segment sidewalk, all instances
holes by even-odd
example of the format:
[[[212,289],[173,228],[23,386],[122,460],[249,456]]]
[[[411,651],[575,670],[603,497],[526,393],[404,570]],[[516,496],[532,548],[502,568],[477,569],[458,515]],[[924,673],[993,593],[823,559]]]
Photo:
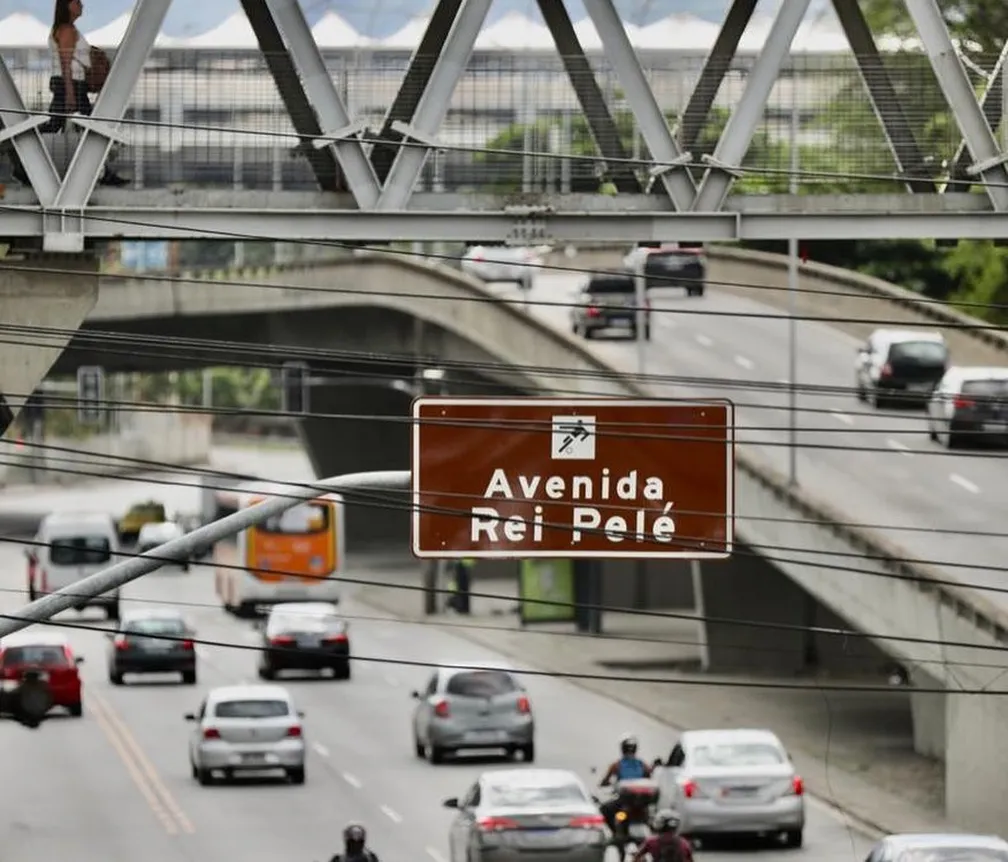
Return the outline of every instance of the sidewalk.
[[[871,829],[882,832],[936,831],[950,827],[943,817],[943,765],[913,753],[908,694],[889,690],[863,693],[829,691],[829,686],[843,680],[819,680],[820,686],[812,691],[728,688],[716,684],[742,682],[740,677],[720,677],[689,672],[699,658],[696,626],[688,621],[644,617],[613,612],[605,614],[603,637],[576,634],[570,624],[538,624],[521,629],[515,611],[516,583],[480,579],[473,590],[502,598],[473,598],[471,618],[445,614],[437,618],[446,629],[533,668],[555,672],[619,676],[627,681],[577,679],[572,682],[624,702],[638,704],[645,689],[652,708],[643,710],[675,729],[732,725],[761,726],[775,729],[787,746],[811,793]],[[405,585],[420,586],[419,564],[407,560],[369,568],[366,576],[389,586],[363,586],[356,595],[363,603],[405,619],[427,619],[422,613],[422,592],[397,588]],[[704,685],[641,684],[633,678],[705,681]],[[795,683],[796,679],[773,680],[763,677],[757,681]]]

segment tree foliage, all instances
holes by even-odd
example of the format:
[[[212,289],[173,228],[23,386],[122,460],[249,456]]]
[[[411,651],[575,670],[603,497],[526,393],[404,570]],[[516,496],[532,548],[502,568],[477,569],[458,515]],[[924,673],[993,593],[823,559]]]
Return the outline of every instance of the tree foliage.
[[[984,66],[990,68],[1008,38],[1008,5],[1002,0],[938,0],[951,34],[959,41],[962,49],[991,61]],[[862,5],[874,33],[891,33],[904,37],[912,37],[917,34],[904,3],[891,0],[867,0]]]

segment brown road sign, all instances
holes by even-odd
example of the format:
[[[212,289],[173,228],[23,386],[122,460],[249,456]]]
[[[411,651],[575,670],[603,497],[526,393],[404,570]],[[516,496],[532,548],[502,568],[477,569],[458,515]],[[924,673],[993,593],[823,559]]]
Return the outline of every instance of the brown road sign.
[[[413,555],[422,558],[725,558],[733,552],[734,405],[727,401],[641,401],[617,399],[483,398],[421,397],[413,403]]]

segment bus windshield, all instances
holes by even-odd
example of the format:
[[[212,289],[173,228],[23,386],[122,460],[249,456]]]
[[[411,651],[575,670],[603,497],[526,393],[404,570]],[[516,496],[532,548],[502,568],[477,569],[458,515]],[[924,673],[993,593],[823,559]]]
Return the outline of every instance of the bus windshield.
[[[299,505],[267,520],[254,529],[261,533],[287,535],[309,535],[327,531],[330,523],[329,506],[323,503],[310,502]]]

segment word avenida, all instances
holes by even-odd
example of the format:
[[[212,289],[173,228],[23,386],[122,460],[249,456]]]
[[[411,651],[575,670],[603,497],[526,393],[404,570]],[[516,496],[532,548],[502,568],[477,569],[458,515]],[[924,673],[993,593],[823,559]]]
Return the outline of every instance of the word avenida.
[[[569,544],[578,545],[586,533],[600,533],[612,544],[625,541],[671,543],[677,529],[672,513],[673,502],[665,500],[664,482],[660,477],[650,476],[642,478],[636,470],[614,476],[609,468],[603,468],[597,478],[586,475],[564,476],[520,475],[510,479],[504,469],[498,467],[493,473],[482,496],[485,500],[532,501],[576,501],[561,523],[555,519],[545,523],[543,503],[535,502],[530,517],[514,514],[502,516],[498,508],[490,505],[472,506],[470,514],[470,542],[542,542],[545,530],[554,535],[558,529],[569,529]],[[603,518],[602,509],[619,507],[619,513]],[[638,502],[636,509],[625,505]],[[643,501],[651,505],[640,506]]]

